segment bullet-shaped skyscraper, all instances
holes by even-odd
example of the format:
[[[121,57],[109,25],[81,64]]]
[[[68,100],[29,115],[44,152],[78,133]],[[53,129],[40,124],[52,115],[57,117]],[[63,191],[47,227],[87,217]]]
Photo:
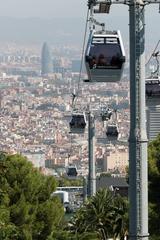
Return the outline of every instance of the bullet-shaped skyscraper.
[[[53,67],[52,65],[52,61],[49,47],[47,43],[45,41],[42,48],[41,59],[41,75],[46,75],[53,72],[52,67]]]

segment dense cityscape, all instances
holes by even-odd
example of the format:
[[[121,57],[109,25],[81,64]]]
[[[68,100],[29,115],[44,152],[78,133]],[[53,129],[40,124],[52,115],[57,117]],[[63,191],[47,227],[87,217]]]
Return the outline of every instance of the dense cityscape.
[[[36,53],[35,49],[23,49],[17,50],[10,46],[10,52],[6,53],[1,53],[1,77],[0,81],[1,87],[0,103],[1,109],[1,150],[11,153],[20,153],[25,156],[37,167],[41,168],[47,173],[52,172],[55,165],[66,168],[69,163],[73,163],[77,165],[79,174],[83,176],[87,174],[88,163],[87,130],[84,135],[75,135],[69,133],[69,122],[72,112],[71,104],[72,98],[72,93],[77,87],[79,75],[80,60],[80,49],[73,47],[64,47],[57,49],[49,50],[48,44],[44,43],[47,48],[47,56],[50,60],[42,58],[42,68],[46,68],[43,63],[49,66],[41,76],[41,52]],[[87,105],[91,105],[96,118],[96,136],[97,140],[96,149],[96,159],[97,168],[102,172],[117,172],[121,175],[125,175],[125,170],[128,163],[128,146],[122,142],[127,141],[129,125],[129,91],[128,70],[127,66],[121,84],[96,84],[92,85],[83,83],[83,78],[87,78],[84,71],[80,87],[80,95],[78,99],[78,107],[82,110],[87,110]],[[100,111],[102,106],[108,106],[118,109],[118,122],[122,144],[117,146],[109,142],[106,147],[103,142],[105,136],[106,127],[100,119]],[[64,58],[63,51],[68,51]],[[70,160],[67,156],[70,155]]]
[[[154,47],[151,40],[145,41],[151,27],[148,22],[150,14],[147,9],[147,25],[145,21],[145,6],[154,3],[160,3],[156,0],[149,1],[137,0],[126,1],[88,0],[85,7],[88,12],[85,20],[83,13],[80,19],[76,6],[83,7],[71,1],[71,6],[63,4],[55,3],[58,9],[54,19],[50,18],[50,10],[43,13],[44,2],[39,0],[38,5],[34,0],[33,9],[29,10],[27,17],[18,18],[23,15],[21,3],[17,6],[12,6],[16,16],[6,8],[9,17],[0,16],[4,21],[4,25],[0,24],[2,35],[0,47],[0,197],[0,240],[141,240],[160,240],[160,196],[159,192],[160,170],[159,158],[160,144],[160,70],[160,39]],[[129,27],[126,31],[124,26],[126,15],[116,7],[123,4],[129,6]],[[110,16],[111,5],[115,11],[112,23]],[[102,22],[102,14],[108,15],[108,22]],[[34,17],[35,8],[41,18]],[[121,26],[119,31],[111,27],[116,23],[116,29]],[[145,36],[145,25],[149,26]],[[129,29],[129,37],[125,37]],[[82,35],[82,25],[85,29]],[[121,14],[119,24],[117,20]]]

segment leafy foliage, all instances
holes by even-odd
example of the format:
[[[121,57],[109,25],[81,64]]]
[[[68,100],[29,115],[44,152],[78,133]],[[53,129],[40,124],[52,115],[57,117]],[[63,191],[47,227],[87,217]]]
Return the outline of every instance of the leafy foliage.
[[[89,233],[85,232],[80,234],[78,233],[74,233],[67,231],[56,231],[52,233],[52,235],[46,240],[92,240],[90,239],[94,240],[98,240],[99,238],[98,239],[98,234],[96,233]]]
[[[26,160],[26,158],[20,155],[0,155],[0,223],[0,239],[5,240],[11,239],[26,240],[35,240],[42,239],[46,240],[52,231],[57,228],[63,216],[63,208],[58,200],[51,197],[51,193],[55,190],[56,186],[56,180],[52,177],[47,177],[42,175],[37,169],[33,168],[32,164]]]
[[[57,179],[58,183],[58,187],[73,186],[83,186],[83,178],[73,179],[67,179],[66,177],[62,177],[59,179]]]
[[[148,152],[148,156],[149,162],[148,161],[149,169],[149,203],[150,201],[149,208],[149,230],[150,234],[156,236],[160,236],[160,220],[159,222],[160,216],[160,193],[159,189],[160,177],[160,134],[159,134],[156,139],[149,144]],[[155,239],[159,239],[156,237],[152,238]]]
[[[63,209],[57,198],[52,198],[51,194],[55,189],[57,183],[53,177],[44,177],[37,169],[33,168],[32,164],[20,155],[10,155],[0,152],[0,239],[5,240],[40,240],[38,239],[45,240],[82,240],[93,239],[91,240],[105,239],[109,237],[124,239],[124,237],[127,233],[128,229],[127,203],[124,199],[110,191],[102,189],[96,193],[96,195],[90,198],[76,214],[72,221],[70,226],[67,230],[62,227]],[[158,240],[160,235],[160,193],[159,189],[160,175],[160,134],[155,141],[150,143],[148,151],[149,161],[149,232],[152,240]],[[82,185],[82,180],[76,182],[62,177],[58,182],[58,186],[63,186]]]
[[[80,233],[86,232],[93,233],[95,233],[94,232],[99,234],[99,239],[106,239],[109,237],[118,237],[121,239],[123,239],[127,231],[128,227],[127,214],[126,216],[127,210],[127,206],[125,201],[118,195],[114,195],[114,193],[110,191],[105,189],[102,189],[97,192],[95,196],[91,197],[77,213],[75,217],[72,222],[74,231]]]

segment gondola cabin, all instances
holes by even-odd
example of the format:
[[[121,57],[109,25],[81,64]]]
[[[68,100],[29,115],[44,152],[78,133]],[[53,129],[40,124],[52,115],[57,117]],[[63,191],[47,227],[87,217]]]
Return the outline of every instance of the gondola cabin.
[[[107,127],[106,132],[107,140],[110,141],[117,141],[118,139],[119,131],[118,130],[118,126],[115,124],[109,124]]]
[[[101,116],[102,121],[106,121],[110,120],[110,119],[112,115],[112,109],[111,111],[108,107],[108,109],[102,109]]]
[[[158,78],[153,79],[155,78],[149,78],[147,79],[146,80],[146,84],[145,82],[146,90],[146,95],[148,98],[155,97],[160,97],[160,79]]]
[[[78,174],[76,166],[70,165],[69,167],[68,165],[67,172],[67,176],[70,177],[74,177],[72,178],[77,177],[77,173]]]
[[[87,82],[117,82],[121,79],[123,71],[125,60],[125,54],[123,45],[120,33],[120,31],[101,31],[97,32],[91,31],[88,42],[85,55],[85,64],[87,72],[88,78]]]
[[[61,202],[64,206],[65,208],[69,206],[69,193],[66,191],[62,191],[58,190],[54,192],[50,195],[54,197],[55,196],[59,197]]]
[[[84,134],[83,133],[85,132],[86,122],[86,118],[84,113],[74,112],[72,115],[71,119],[69,123],[70,129],[70,133]]]

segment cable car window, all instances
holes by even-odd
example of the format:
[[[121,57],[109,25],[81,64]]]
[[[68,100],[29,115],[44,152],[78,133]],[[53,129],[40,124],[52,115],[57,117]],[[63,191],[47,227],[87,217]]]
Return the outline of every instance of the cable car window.
[[[74,128],[85,128],[86,124],[85,120],[84,115],[74,115],[73,114],[72,119],[70,123],[70,126]]]
[[[153,96],[160,95],[160,85],[158,84],[150,83],[152,84],[146,84],[146,92],[147,96]]]
[[[114,37],[93,37],[92,42],[92,44],[96,45],[94,44],[100,44],[111,43],[120,44],[119,41],[119,39]]]
[[[118,131],[116,126],[108,126],[106,134],[109,136],[109,135],[112,136],[118,136]]]
[[[103,37],[96,37],[92,39],[92,44],[96,44],[96,43],[100,44],[104,44],[105,42],[105,38]]]
[[[90,47],[90,59],[89,64],[90,68],[92,68],[96,67],[97,69],[100,68],[113,68],[120,69],[122,66],[123,61],[121,58],[122,55],[120,46],[121,45],[112,43],[113,44],[98,44]]]
[[[112,43],[119,44],[119,43],[118,39],[113,37],[114,38],[109,37],[111,38],[106,38],[106,45],[108,43]]]
[[[68,176],[77,176],[77,171],[76,167],[69,167],[67,173]]]
[[[77,120],[77,121],[80,125],[85,123],[84,116],[82,115],[78,115],[76,116]]]
[[[101,30],[103,31],[91,31],[90,34],[87,46],[85,53],[85,64],[87,72],[89,82],[119,82],[122,77],[124,66],[125,58],[125,54],[123,44],[120,33],[120,31],[105,31]]]

